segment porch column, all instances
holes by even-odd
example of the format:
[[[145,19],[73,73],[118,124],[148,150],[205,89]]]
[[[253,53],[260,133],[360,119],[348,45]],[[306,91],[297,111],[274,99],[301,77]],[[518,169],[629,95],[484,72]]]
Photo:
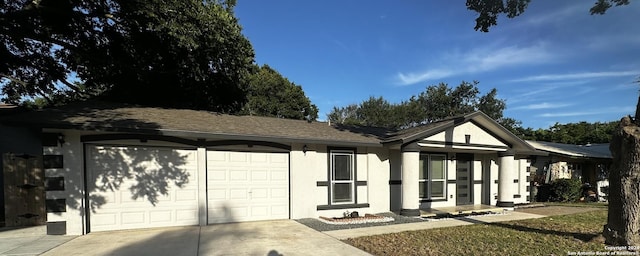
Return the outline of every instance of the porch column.
[[[419,205],[420,205],[419,198],[419,145],[409,145],[402,148],[402,206],[401,215],[410,216],[420,216]]]
[[[499,159],[498,194],[498,198],[496,206],[501,207],[514,207],[514,203],[513,199],[515,184],[514,185],[515,162],[514,158],[515,152],[513,151],[508,151],[504,152],[498,153]]]
[[[198,172],[197,176],[198,184],[198,198],[199,220],[199,226],[205,226],[208,224],[207,191],[207,160],[206,158],[207,152],[206,148],[200,146],[197,149],[197,168]]]

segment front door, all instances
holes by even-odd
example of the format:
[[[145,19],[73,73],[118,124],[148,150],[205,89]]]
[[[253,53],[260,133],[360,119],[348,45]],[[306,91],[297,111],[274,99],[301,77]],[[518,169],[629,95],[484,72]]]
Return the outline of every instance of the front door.
[[[469,154],[457,154],[456,169],[456,205],[463,205],[472,204],[472,192],[471,179],[472,181],[471,172],[471,166],[473,159],[473,155]]]

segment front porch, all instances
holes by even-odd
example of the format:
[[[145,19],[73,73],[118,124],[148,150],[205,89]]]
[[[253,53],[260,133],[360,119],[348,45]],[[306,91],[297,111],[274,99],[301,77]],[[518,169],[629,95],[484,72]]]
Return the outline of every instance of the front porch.
[[[528,202],[530,162],[529,156],[540,154],[530,145],[513,134],[489,117],[479,111],[468,115],[447,119],[412,129],[410,133],[398,135],[388,142],[391,149],[396,151],[390,154],[391,173],[390,184],[391,209],[399,209],[401,214],[406,216],[437,215],[441,213],[459,214],[486,211],[487,207],[500,211],[504,208],[513,208],[515,204]]]
[[[441,207],[424,209],[420,209],[420,217],[430,217],[447,216],[466,215],[476,213],[503,213],[506,209],[501,207],[479,204],[474,205],[466,205],[446,207]]]

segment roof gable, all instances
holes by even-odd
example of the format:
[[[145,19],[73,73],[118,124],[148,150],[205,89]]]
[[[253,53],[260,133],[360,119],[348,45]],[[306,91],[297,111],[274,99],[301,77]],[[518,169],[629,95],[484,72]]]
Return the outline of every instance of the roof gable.
[[[478,138],[478,142],[483,142],[482,145],[494,145],[498,147],[505,146],[519,153],[526,154],[540,154],[532,146],[512,133],[482,112],[478,111],[473,113],[461,116],[455,117],[401,131],[383,141],[386,144],[398,144],[403,145],[424,140],[438,139],[438,141],[445,143],[453,143],[460,142],[466,144],[474,144],[473,138]],[[466,139],[462,140],[467,134],[472,136],[470,143],[466,143]]]
[[[442,142],[454,144],[469,144],[482,145],[496,147],[502,147],[506,148],[510,146],[507,143],[507,142],[495,137],[490,133],[471,120],[456,126],[451,126],[438,133],[422,139],[421,142]]]

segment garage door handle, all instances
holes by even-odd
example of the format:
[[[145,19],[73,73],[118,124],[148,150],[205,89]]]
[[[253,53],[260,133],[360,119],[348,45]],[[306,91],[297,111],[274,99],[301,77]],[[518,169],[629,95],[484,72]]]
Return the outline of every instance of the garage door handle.
[[[252,197],[252,192],[250,189],[248,193],[249,195],[249,199],[253,198]]]

